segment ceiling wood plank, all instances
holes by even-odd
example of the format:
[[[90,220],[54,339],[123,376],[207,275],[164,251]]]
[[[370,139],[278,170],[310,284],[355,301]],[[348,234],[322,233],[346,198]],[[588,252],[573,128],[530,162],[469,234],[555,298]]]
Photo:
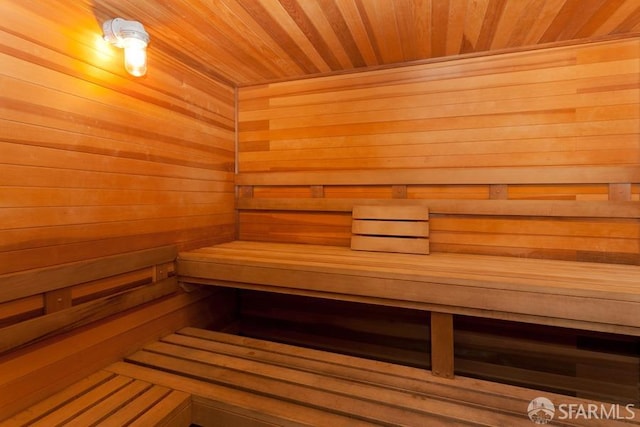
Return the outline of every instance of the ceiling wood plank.
[[[532,49],[537,49],[542,45],[593,42],[618,37],[640,37],[640,5],[637,0],[318,0],[140,0],[132,3],[115,0],[77,0],[78,6],[94,15],[95,21],[88,21],[76,13],[60,24],[60,34],[51,36],[56,39],[88,40],[87,32],[95,32],[99,38],[101,21],[116,16],[141,21],[151,35],[150,66],[162,67],[163,73],[179,75],[185,67],[197,70],[212,79],[233,86],[248,86],[380,67],[385,68],[417,61],[426,61],[461,55]],[[36,4],[45,20],[49,10],[57,3],[44,0]],[[96,65],[108,72],[119,72],[117,66],[104,62]],[[9,0],[22,8],[20,0]],[[61,8],[75,10],[60,3]]]

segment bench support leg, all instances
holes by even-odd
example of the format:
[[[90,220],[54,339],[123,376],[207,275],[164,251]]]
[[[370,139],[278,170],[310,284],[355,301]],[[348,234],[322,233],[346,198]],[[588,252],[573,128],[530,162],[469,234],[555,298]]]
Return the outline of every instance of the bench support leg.
[[[453,326],[453,315],[446,313],[431,312],[431,363],[433,375],[441,377],[454,378],[454,349]]]

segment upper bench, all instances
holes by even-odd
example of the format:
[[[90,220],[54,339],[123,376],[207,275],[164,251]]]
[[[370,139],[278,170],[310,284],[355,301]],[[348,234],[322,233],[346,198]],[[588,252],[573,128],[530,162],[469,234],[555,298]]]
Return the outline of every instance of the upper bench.
[[[438,312],[467,315],[640,336],[640,266],[444,253],[421,255],[355,251],[344,247],[236,241],[180,253],[177,268],[180,282],[207,284],[421,309]]]

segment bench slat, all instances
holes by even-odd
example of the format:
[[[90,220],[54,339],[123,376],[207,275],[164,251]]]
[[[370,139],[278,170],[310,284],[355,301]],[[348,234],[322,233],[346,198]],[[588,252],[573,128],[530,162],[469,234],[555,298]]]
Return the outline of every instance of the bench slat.
[[[424,421],[426,414],[398,409],[398,407],[375,404],[370,400],[361,399],[348,394],[346,390],[353,391],[353,385],[346,381],[341,384],[346,391],[342,393],[331,392],[331,380],[326,378],[309,378],[310,374],[282,368],[273,369],[261,362],[245,363],[240,360],[220,356],[213,358],[203,351],[156,344],[151,347],[148,352],[142,351],[130,356],[127,360],[136,363],[171,372],[178,372],[184,376],[201,378],[206,381],[219,383],[242,390],[270,396],[283,400],[289,400],[299,404],[312,401],[312,406],[321,407],[325,410],[345,416],[349,416],[370,422],[381,422],[388,425],[404,425],[403,420],[412,420],[413,425],[418,425]],[[314,383],[322,384],[322,388],[315,388]],[[284,378],[277,377],[284,374]],[[217,365],[216,359],[220,360]]]
[[[145,427],[155,425],[162,425],[184,427],[191,425],[191,396],[187,393],[173,390],[141,380],[103,370],[95,373],[75,383],[58,393],[40,402],[0,423],[2,427],[25,426],[37,426],[48,427],[61,425],[82,427],[92,425],[98,425],[108,427],[120,427],[124,425]]]
[[[100,423],[128,402],[135,399],[136,396],[151,388],[151,384],[138,380],[133,380],[113,393],[109,395],[78,415],[68,422],[70,425],[81,426],[88,426],[93,424]]]
[[[353,206],[352,217],[355,219],[369,219],[392,220],[419,221],[428,221],[429,217],[428,210],[422,206],[381,205],[380,206],[370,205]]]
[[[66,403],[66,404],[56,409],[51,413],[32,424],[35,427],[50,427],[72,422],[77,415],[82,413],[86,408],[90,408],[101,401],[104,397],[113,394],[133,381],[133,379],[120,376],[115,376],[108,381]]]
[[[405,236],[428,237],[429,233],[429,226],[428,222],[416,221],[392,221],[362,220],[354,220],[352,226],[352,231],[354,234],[369,235]]]
[[[330,425],[361,425],[368,423],[383,425],[516,425],[528,423],[526,407],[533,398],[543,395],[555,401],[570,404],[586,403],[581,399],[461,377],[451,380],[434,377],[425,370],[222,333],[191,328],[187,328],[171,335],[135,354],[124,363],[118,363],[111,368],[116,372],[138,377],[145,381],[169,384],[194,393],[194,413],[214,408],[209,414],[252,417],[251,410],[260,411],[266,402],[276,402],[296,411],[279,421],[272,407],[260,415],[260,424],[273,423],[280,425],[327,425],[327,416],[336,417],[337,423]],[[204,414],[200,421],[204,426],[216,423]],[[554,425],[577,425],[571,421],[554,420]],[[629,425],[609,420],[607,425]]]
[[[387,252],[400,253],[423,254],[429,254],[429,240],[425,238],[414,238],[367,236],[354,235],[351,239],[351,249],[365,251]]]
[[[78,396],[86,393],[92,389],[114,378],[115,374],[105,371],[99,371],[84,378],[61,391],[33,405],[27,410],[20,412],[4,422],[0,422],[0,426],[17,426],[34,424],[37,420],[63,406],[74,399]]]
[[[145,412],[143,417],[138,417],[129,427],[144,427],[152,425],[157,426],[168,426],[185,427],[191,424],[191,397],[186,393],[173,390],[161,400],[157,402]]]
[[[184,328],[176,334],[165,337],[163,341],[194,347],[242,358],[266,361],[275,365],[292,367],[313,372],[322,372],[326,375],[361,382],[382,384],[388,387],[407,390],[413,390],[423,394],[437,396],[489,408],[494,407],[509,411],[517,412],[527,400],[524,389],[459,377],[453,382],[434,377],[427,371],[394,364],[278,343],[193,328]]]
[[[106,419],[101,421],[101,426],[108,427],[120,427],[131,423],[167,396],[171,390],[169,388],[153,385],[133,401],[125,405]]]
[[[227,413],[233,420],[240,419],[258,421],[248,425],[255,426],[257,422],[285,427],[293,427],[319,425],[326,425],[338,427],[365,427],[375,425],[370,423],[350,417],[345,417],[313,407],[299,405],[287,400],[282,400],[192,378],[148,367],[122,362],[118,362],[107,368],[110,372],[130,376],[189,393],[193,395],[193,423],[204,425],[211,422],[210,416],[216,416],[222,412]]]
[[[227,355],[223,352],[205,350],[199,345],[191,343],[189,347],[159,343],[154,343],[141,352],[131,355],[129,361],[199,379],[298,403],[321,408],[326,411],[384,425],[422,425],[429,420],[450,425],[461,422],[482,425],[506,425],[513,422],[514,416],[482,408],[477,408],[441,399],[434,395],[429,398],[419,398],[414,390],[399,389],[372,382],[371,380],[357,381],[350,377],[349,372],[342,378],[327,374],[322,370],[301,369],[295,362],[291,366],[275,365],[261,358],[243,358]],[[331,361],[333,355],[325,353],[326,360]],[[349,371],[349,366],[343,366],[343,370]]]

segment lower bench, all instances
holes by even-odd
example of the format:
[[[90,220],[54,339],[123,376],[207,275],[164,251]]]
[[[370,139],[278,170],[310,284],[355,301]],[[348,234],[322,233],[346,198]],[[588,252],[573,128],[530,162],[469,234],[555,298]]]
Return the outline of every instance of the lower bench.
[[[624,407],[611,409],[611,405],[517,387],[461,377],[446,379],[437,377],[425,370],[194,328],[185,328],[74,384],[61,392],[2,422],[0,426],[187,426],[191,423],[202,426],[256,427],[277,426],[332,426],[336,427],[381,426],[500,426],[533,425],[529,417],[546,415],[554,426],[640,426],[640,411]],[[555,415],[534,405],[542,396],[557,405]],[[603,407],[606,419],[584,416]],[[569,417],[563,408],[574,408]]]
[[[451,379],[438,378],[425,370],[205,330],[186,328],[146,347],[107,369],[115,373],[192,394],[193,423],[204,426],[356,426],[375,425],[398,426],[478,425],[491,426],[533,425],[528,416],[529,405],[533,399],[543,396],[558,404],[586,405],[595,403],[560,395],[462,377]],[[555,418],[553,426],[584,425],[629,425],[610,420],[582,422],[574,420],[563,420]],[[632,425],[640,424],[640,414],[635,410]]]
[[[141,427],[154,426],[165,426],[178,427],[189,426],[191,422],[191,396],[187,393],[154,384],[128,376],[102,370],[76,383],[7,420],[0,422],[0,426],[40,426],[44,427],[63,426],[77,426],[81,427],[94,426],[108,427],[137,426]]]

